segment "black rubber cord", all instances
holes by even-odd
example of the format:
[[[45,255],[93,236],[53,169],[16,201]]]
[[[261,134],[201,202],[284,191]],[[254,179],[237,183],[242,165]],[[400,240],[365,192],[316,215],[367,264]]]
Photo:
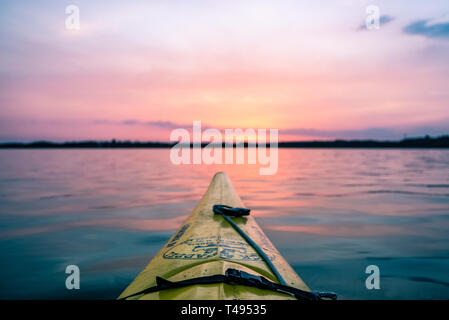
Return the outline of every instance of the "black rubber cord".
[[[228,216],[231,215],[236,217],[244,215],[249,215],[250,209],[242,208],[235,208],[223,205],[217,204],[213,206],[213,211],[215,214],[219,214],[223,216],[225,220],[229,222],[234,229],[250,244],[263,259],[270,268],[275,275],[281,285],[287,286],[287,284],[269,258],[261,248]],[[239,212],[244,213],[240,215],[235,214]]]

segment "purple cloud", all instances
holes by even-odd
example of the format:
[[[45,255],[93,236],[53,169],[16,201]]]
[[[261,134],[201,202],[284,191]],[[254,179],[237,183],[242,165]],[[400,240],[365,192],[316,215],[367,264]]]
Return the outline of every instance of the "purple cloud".
[[[439,23],[428,23],[432,21],[429,19],[421,20],[415,21],[403,28],[403,32],[407,34],[414,35],[419,35],[424,36],[430,38],[440,38],[449,39],[449,22]]]

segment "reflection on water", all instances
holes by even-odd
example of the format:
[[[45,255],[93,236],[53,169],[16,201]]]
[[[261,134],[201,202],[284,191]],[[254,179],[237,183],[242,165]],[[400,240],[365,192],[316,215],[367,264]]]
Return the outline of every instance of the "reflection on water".
[[[216,171],[227,171],[243,200],[277,248],[311,288],[333,290],[348,299],[388,299],[449,298],[449,150],[327,150],[281,149],[279,153],[279,170],[275,176],[259,176],[259,165],[172,165],[169,160],[169,150],[0,150],[0,156],[0,298],[89,298],[102,299],[115,298],[159,250],[194,207]],[[75,264],[81,268],[81,291],[65,290],[65,266]],[[365,267],[371,264],[379,265],[381,273],[381,290],[370,291],[365,288]]]

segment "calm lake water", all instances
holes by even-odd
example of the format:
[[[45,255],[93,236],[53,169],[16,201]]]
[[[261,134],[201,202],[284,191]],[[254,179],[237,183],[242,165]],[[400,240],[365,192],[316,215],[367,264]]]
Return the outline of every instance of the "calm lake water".
[[[279,154],[279,170],[275,176],[259,176],[259,165],[172,165],[169,160],[169,150],[0,150],[0,299],[115,299],[165,243],[194,207],[204,193],[215,171],[226,171],[243,200],[267,235],[296,271],[312,289],[336,291],[341,299],[449,299],[449,150],[384,150],[280,149]],[[79,265],[81,272],[81,289],[69,291],[65,287],[65,267],[72,264]],[[375,264],[380,268],[380,290],[367,290],[365,286],[365,267]]]

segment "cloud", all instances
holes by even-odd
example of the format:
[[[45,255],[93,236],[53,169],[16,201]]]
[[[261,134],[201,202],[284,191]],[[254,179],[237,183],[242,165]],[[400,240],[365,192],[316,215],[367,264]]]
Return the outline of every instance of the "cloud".
[[[281,135],[330,139],[352,139],[397,140],[405,137],[426,136],[424,135],[436,136],[449,135],[449,119],[444,119],[436,123],[430,123],[423,126],[398,128],[380,127],[365,128],[361,129],[335,130],[328,130],[309,128],[294,128],[278,129]],[[119,121],[101,120],[95,120],[95,124],[110,124],[128,126],[143,126],[156,127],[168,130],[180,128],[191,129],[193,124],[182,124],[169,121],[150,121],[128,120]],[[202,123],[202,130],[214,127],[205,123]],[[215,127],[217,130],[224,130],[224,127]]]
[[[121,124],[128,125],[139,125],[140,123],[138,121],[134,120],[125,120],[121,122]]]
[[[93,124],[98,125],[113,125],[136,126],[150,126],[169,129],[182,128],[186,126],[179,124],[169,121],[142,121],[131,119],[119,121],[116,121],[104,119],[97,119],[92,121]]]
[[[380,25],[384,25],[395,20],[395,17],[387,15],[381,15],[380,18],[379,23],[380,21]]]
[[[379,19],[379,25],[381,26],[389,23],[396,19],[395,18],[395,17],[388,15],[381,15]],[[365,23],[364,22],[361,26],[360,24],[359,30],[368,30]]]
[[[129,120],[125,120],[119,123],[123,125],[142,126],[146,126],[157,127],[165,129],[171,129],[182,128],[186,126],[169,121],[149,121]]]
[[[92,120],[92,124],[99,125],[111,125],[134,126],[143,126],[156,127],[164,129],[171,130],[179,128],[192,128],[192,123],[183,124],[181,123],[177,123],[169,121],[141,121],[132,119],[117,121],[102,119]],[[202,122],[201,126],[203,130],[207,129],[212,127]]]
[[[445,118],[418,126],[392,127],[370,127],[359,129],[338,129],[332,130],[309,128],[291,128],[279,129],[280,135],[329,139],[354,139],[395,140],[407,137],[424,136],[428,135],[433,136],[449,135],[449,118]],[[98,124],[103,125],[107,124],[111,125],[128,126],[156,127],[168,130],[183,128],[190,130],[192,127],[192,123],[177,123],[169,121],[141,121],[133,119],[115,121],[111,120],[94,120],[93,124]],[[219,127],[214,127],[209,124],[202,122],[202,130],[213,128],[220,130],[225,130],[225,128],[235,128],[235,126]],[[245,127],[240,129],[246,129]]]
[[[154,126],[163,128],[172,129],[180,128],[185,127],[185,126],[169,121],[148,121],[141,124],[145,125]]]
[[[449,39],[449,21],[441,22],[436,22],[429,19],[424,20],[418,20],[411,23],[403,28],[403,32],[407,34],[414,35],[421,35],[430,38],[442,38]]]
[[[298,128],[282,129],[278,132],[283,135],[300,136],[305,136],[329,139],[367,139],[384,140],[401,139],[405,137],[426,136],[424,135],[436,136],[449,135],[449,125],[439,125],[404,128],[368,128],[356,130],[324,130],[304,128]]]
[[[372,128],[356,130],[324,130],[305,128],[292,128],[290,129],[280,130],[281,134],[291,135],[306,136],[322,138],[349,139],[381,139],[402,138],[403,135],[394,130],[383,128]]]

